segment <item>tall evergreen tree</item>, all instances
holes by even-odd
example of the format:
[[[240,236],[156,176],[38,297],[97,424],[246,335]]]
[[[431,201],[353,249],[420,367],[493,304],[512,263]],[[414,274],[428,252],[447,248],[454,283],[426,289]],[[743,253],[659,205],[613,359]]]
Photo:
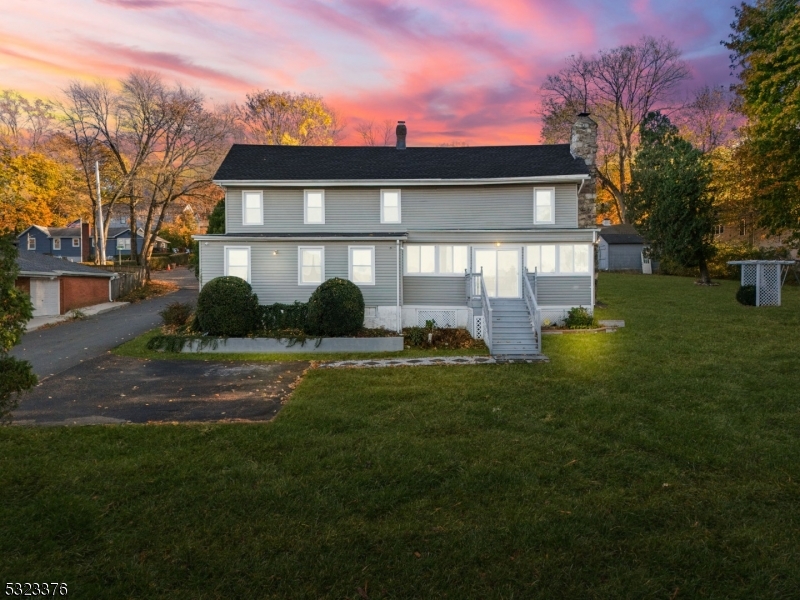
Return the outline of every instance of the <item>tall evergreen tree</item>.
[[[800,4],[795,0],[758,0],[752,5],[742,3],[736,10],[736,19],[732,25],[734,31],[725,45],[732,51],[733,68],[738,69],[739,83],[733,87],[738,96],[738,108],[750,120],[745,130],[748,154],[758,162],[757,181],[754,187],[755,201],[761,216],[761,224],[775,233],[788,229],[800,238]]]
[[[640,232],[648,239],[653,258],[670,260],[688,268],[699,267],[701,283],[710,283],[708,260],[714,255],[713,234],[715,211],[712,198],[708,191],[711,175],[711,166],[706,156],[679,135],[678,130],[667,117],[657,112],[650,112],[641,125],[641,143],[632,166],[628,219],[639,227]]]
[[[38,381],[28,361],[22,361],[8,355],[13,346],[19,343],[25,330],[25,325],[32,316],[32,306],[28,294],[16,288],[15,283],[19,270],[16,262],[17,250],[12,241],[11,236],[0,236],[0,420],[5,420],[10,412],[16,407],[17,398],[19,393],[34,386]]]

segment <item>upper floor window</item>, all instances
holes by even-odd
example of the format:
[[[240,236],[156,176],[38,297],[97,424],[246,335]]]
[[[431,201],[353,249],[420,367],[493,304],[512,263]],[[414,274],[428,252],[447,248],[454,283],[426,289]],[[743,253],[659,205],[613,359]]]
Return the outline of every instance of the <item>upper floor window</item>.
[[[56,250],[61,250],[61,239],[59,238],[53,238],[53,249]]]
[[[715,226],[714,224],[713,234],[716,236],[722,235],[724,232],[724,225],[720,224],[716,224]]]
[[[375,246],[349,246],[349,278],[353,283],[361,285],[375,285]]]
[[[80,247],[80,238],[72,238],[72,247]]]
[[[324,190],[304,190],[304,224],[325,224],[325,197]]]
[[[541,244],[543,245],[528,246],[526,256],[526,266],[529,272],[535,271],[539,274],[583,274],[588,274],[590,270],[590,260],[591,246],[586,244]]]
[[[27,241],[27,249],[30,250],[36,250],[36,238],[31,236],[28,236]]]
[[[555,224],[555,188],[534,188],[534,224]]]
[[[324,247],[298,247],[298,285],[318,285],[322,283],[324,279]]]
[[[261,191],[251,192],[243,192],[243,202],[242,213],[243,225],[263,225],[263,195]]]
[[[245,246],[233,247],[225,246],[225,275],[228,276],[238,277],[246,281],[250,282],[250,247]]]
[[[399,189],[397,190],[381,190],[380,223],[401,223],[401,194]]]

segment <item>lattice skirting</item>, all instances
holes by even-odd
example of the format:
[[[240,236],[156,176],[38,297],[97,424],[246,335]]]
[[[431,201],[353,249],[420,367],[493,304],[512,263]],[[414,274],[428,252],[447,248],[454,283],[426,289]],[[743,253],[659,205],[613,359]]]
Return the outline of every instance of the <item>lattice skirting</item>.
[[[431,320],[435,322],[435,326],[439,328],[453,328],[457,327],[456,310],[419,310],[417,314],[418,327],[424,327],[426,322]]]
[[[484,339],[484,316],[475,316],[473,319],[472,329],[470,332],[474,339]]]
[[[760,265],[760,277],[757,275],[759,270],[756,265],[742,264],[741,281],[741,285],[754,285],[757,289],[758,306],[780,306],[781,302],[781,265],[777,264],[766,264]]]

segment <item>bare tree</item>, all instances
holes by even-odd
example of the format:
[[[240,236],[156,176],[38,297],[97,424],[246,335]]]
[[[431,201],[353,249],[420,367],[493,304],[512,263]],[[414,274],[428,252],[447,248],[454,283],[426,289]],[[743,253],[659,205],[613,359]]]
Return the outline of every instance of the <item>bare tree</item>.
[[[344,122],[335,110],[326,105],[321,96],[304,93],[278,92],[264,89],[247,95],[247,102],[239,109],[240,120],[244,125],[247,138],[251,142],[273,145],[332,145],[338,142],[344,127]]]
[[[365,146],[392,146],[392,136],[394,132],[394,122],[390,119],[385,119],[378,125],[372,120],[360,124],[355,127],[356,131],[361,137]]]
[[[36,151],[55,129],[54,124],[53,103],[38,97],[33,103],[14,90],[3,90],[0,94],[0,141],[6,146]]]
[[[736,128],[741,122],[741,116],[732,110],[733,94],[724,87],[720,86],[716,87],[706,85],[694,91],[693,97],[675,118],[684,137],[688,139],[693,145],[705,153],[711,152],[720,147],[727,144],[732,138]]]
[[[544,122],[543,134],[550,141],[569,141],[568,127],[574,120],[574,112],[591,112],[599,126],[599,140],[598,175],[601,185],[609,191],[621,222],[626,222],[626,195],[629,183],[631,161],[638,143],[638,129],[646,115],[656,108],[661,108],[672,96],[681,82],[689,78],[689,70],[680,57],[680,52],[671,41],[644,36],[637,44],[600,51],[596,56],[588,57],[581,55],[570,57],[565,68],[554,75],[549,75],[542,86],[545,96],[541,109]]]

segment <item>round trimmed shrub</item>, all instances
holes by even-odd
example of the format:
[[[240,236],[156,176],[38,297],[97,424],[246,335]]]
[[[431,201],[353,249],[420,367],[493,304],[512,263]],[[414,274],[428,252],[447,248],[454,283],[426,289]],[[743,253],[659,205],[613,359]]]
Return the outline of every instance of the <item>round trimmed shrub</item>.
[[[308,303],[306,333],[311,335],[335,337],[353,335],[363,326],[365,309],[362,292],[355,284],[347,280],[339,278],[333,278],[322,283],[313,293]]]
[[[257,296],[253,293],[250,284],[240,278],[231,276],[214,278],[202,288],[198,298],[196,311],[197,323],[201,331],[210,335],[237,337],[245,336],[253,332],[257,327],[259,316],[259,308]]]
[[[736,294],[736,299],[740,304],[750,306],[756,306],[756,287],[753,285],[746,285],[740,287]]]

